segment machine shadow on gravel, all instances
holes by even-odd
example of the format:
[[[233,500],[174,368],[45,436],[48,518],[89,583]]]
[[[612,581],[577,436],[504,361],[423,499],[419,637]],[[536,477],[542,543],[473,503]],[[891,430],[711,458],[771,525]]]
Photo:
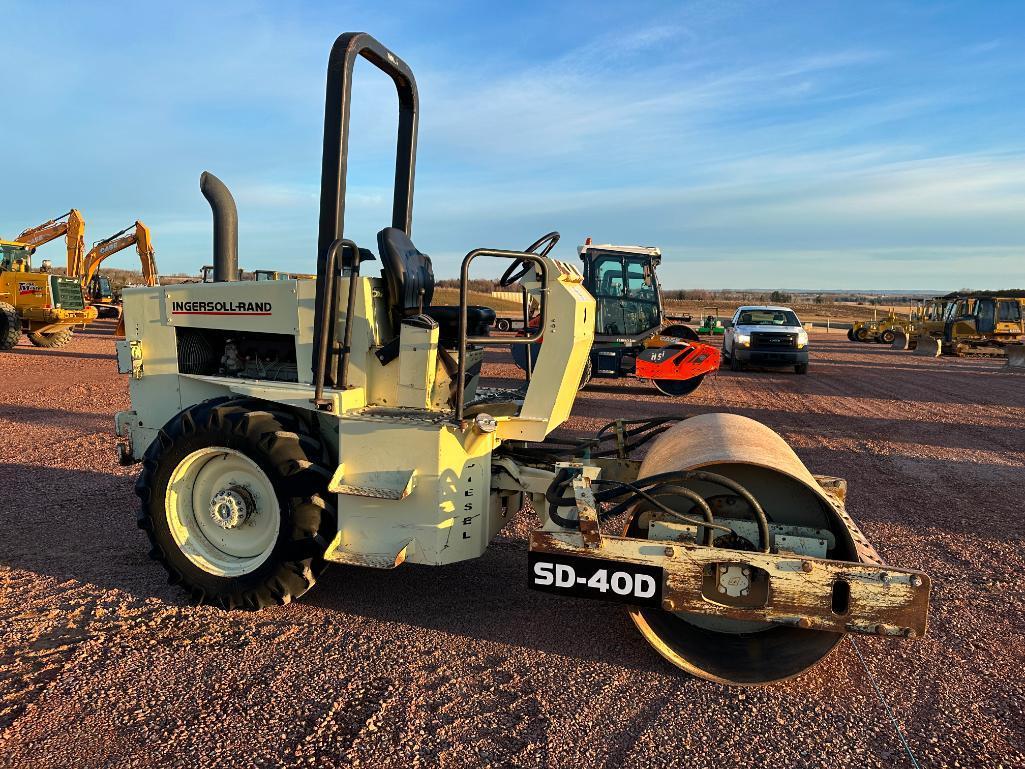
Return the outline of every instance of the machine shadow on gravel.
[[[582,599],[556,598],[527,589],[527,542],[498,539],[481,559],[442,567],[407,564],[393,571],[370,570],[332,564],[327,575],[301,602],[319,608],[471,639],[512,645],[525,649],[614,665],[639,672],[668,675],[691,681],[690,676],[651,654],[646,642],[637,634],[626,612],[619,605]]]
[[[646,397],[652,397],[653,393],[651,387],[639,386],[606,384],[599,384],[600,380],[592,380],[582,391],[583,394],[592,393],[597,393],[617,395],[636,395]],[[665,410],[663,405],[662,411]]]
[[[76,335],[102,337],[115,336],[117,322],[113,320],[97,320],[85,328],[76,332]]]
[[[115,353],[108,354],[76,352],[65,348],[57,349],[46,349],[24,346],[19,346],[3,352],[6,354],[40,356],[63,358],[89,359],[102,360],[116,360]]]
[[[8,421],[22,424],[29,428],[48,424],[62,428],[72,427],[84,431],[105,433],[109,431],[112,418],[110,414],[105,413],[81,411],[72,411],[56,408],[45,408],[16,404],[0,404],[0,421]],[[41,468],[33,466],[30,471],[34,474],[40,472]]]
[[[4,529],[0,537],[0,566],[29,571],[63,582],[91,583],[101,590],[119,590],[140,598],[155,597],[173,604],[184,604],[180,592],[167,585],[159,569],[139,546],[144,537],[135,525],[137,503],[133,491],[135,476],[31,465],[0,463],[0,479],[16,479],[4,482],[0,506],[0,516]]]

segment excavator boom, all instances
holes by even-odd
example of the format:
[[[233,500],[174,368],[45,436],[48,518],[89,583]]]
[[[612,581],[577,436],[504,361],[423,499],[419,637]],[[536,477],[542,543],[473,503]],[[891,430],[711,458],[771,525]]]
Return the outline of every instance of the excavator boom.
[[[157,286],[157,273],[151,234],[149,228],[139,220],[134,224],[95,244],[84,259],[84,267],[80,274],[83,287],[88,286],[98,270],[101,263],[109,257],[134,245],[140,257],[144,281],[147,286]]]
[[[85,221],[80,211],[73,209],[67,213],[36,226],[26,229],[16,238],[17,242],[37,248],[62,236],[66,236],[67,250],[67,275],[72,276],[78,275],[82,269],[85,251],[84,240]]]

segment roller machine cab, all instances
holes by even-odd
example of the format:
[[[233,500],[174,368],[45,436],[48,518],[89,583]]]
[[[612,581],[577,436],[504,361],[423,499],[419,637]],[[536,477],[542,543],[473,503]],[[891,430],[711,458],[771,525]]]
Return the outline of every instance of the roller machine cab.
[[[699,342],[697,334],[688,326],[667,317],[656,270],[661,262],[661,251],[655,247],[602,245],[592,244],[589,239],[577,252],[583,262],[584,286],[596,301],[594,342],[581,386],[585,386],[591,378],[610,378],[633,377],[649,380],[658,391],[668,396],[684,396],[696,390],[708,373],[718,370],[720,363],[720,349]],[[513,348],[514,359],[521,369],[528,369],[539,350],[538,346]],[[525,321],[527,328],[537,328],[537,321]]]
[[[433,262],[410,240],[419,94],[408,65],[367,34],[350,32],[337,39],[329,60],[316,278],[237,282],[237,209],[226,186],[209,173],[200,182],[214,214],[213,282],[124,290],[126,339],[118,344],[118,369],[128,377],[132,409],[116,416],[122,462],[141,463],[138,523],[150,540],[151,554],[197,601],[250,609],[285,603],[306,593],[330,562],[387,570],[409,562],[439,566],[478,557],[508,520],[530,502],[541,521],[529,538],[528,586],[545,592],[623,602],[644,637],[673,664],[707,678],[748,686],[794,676],[822,659],[847,632],[911,638],[925,632],[929,579],[919,572],[885,566],[844,510],[844,482],[811,475],[779,436],[751,419],[730,415],[613,422],[589,439],[556,439],[551,432],[567,420],[594,340],[596,306],[579,270],[550,256],[559,234],[549,233],[522,251],[478,247],[462,259],[459,306],[433,306]],[[399,120],[392,216],[371,250],[343,234],[349,105],[353,66],[361,56],[390,76],[398,94]],[[517,338],[489,336],[492,311],[467,305],[470,269],[498,260],[508,265],[505,275],[539,303],[536,332]],[[523,387],[499,390],[480,386],[479,371],[488,345],[534,345],[545,337]],[[569,624],[565,643],[588,643]],[[644,445],[650,450],[642,463],[631,455]],[[374,262],[383,269],[380,277],[366,274]]]

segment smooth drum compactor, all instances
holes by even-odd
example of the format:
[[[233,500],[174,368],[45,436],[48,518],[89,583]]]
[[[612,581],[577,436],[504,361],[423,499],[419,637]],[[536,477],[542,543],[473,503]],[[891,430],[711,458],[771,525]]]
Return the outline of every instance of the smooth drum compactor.
[[[624,603],[644,637],[673,664],[707,679],[742,685],[763,684],[798,674],[823,658],[848,632],[902,639],[925,633],[930,579],[918,571],[886,566],[844,510],[844,481],[812,475],[778,434],[747,418],[723,414],[612,423],[589,440],[555,439],[549,434],[568,418],[593,339],[595,303],[575,266],[550,256],[558,235],[551,233],[525,251],[474,249],[462,261],[460,306],[431,306],[434,278],[430,261],[410,240],[418,107],[414,75],[403,61],[367,34],[351,33],[336,40],[328,67],[317,278],[239,282],[237,278],[236,210],[226,187],[206,174],[201,186],[214,211],[215,282],[124,290],[125,340],[118,344],[119,368],[129,376],[132,410],[116,415],[123,462],[141,462],[139,523],[152,543],[151,555],[196,599],[231,609],[286,603],[308,591],[329,561],[389,570],[406,562],[439,565],[475,558],[528,498],[541,521],[532,533],[526,569],[529,587],[548,592]],[[349,105],[354,62],[362,56],[391,76],[398,93],[399,119],[392,221],[378,236],[376,256],[343,234]],[[490,338],[491,310],[466,306],[469,269],[497,260],[511,265],[542,314],[536,335]],[[486,346],[535,343],[545,337],[528,381],[515,390],[488,389],[478,384]],[[366,275],[367,262],[379,258],[381,277]],[[643,463],[630,457],[642,445],[649,449]]]

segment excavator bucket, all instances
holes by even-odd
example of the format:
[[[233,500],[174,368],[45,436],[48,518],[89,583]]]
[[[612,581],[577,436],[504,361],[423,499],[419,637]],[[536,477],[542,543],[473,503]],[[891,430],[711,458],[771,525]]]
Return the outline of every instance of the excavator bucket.
[[[924,335],[918,338],[918,343],[914,351],[914,354],[929,357],[939,357],[942,353],[942,340],[932,336]]]
[[[1025,373],[1025,344],[1006,345],[1007,360],[1006,367],[1009,371],[1021,372]]]

